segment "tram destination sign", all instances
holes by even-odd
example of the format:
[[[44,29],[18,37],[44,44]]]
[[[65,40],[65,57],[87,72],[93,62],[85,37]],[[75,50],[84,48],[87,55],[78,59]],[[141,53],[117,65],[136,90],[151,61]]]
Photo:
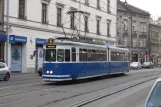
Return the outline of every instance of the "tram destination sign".
[[[51,49],[56,48],[56,45],[46,45],[46,48],[50,48]]]

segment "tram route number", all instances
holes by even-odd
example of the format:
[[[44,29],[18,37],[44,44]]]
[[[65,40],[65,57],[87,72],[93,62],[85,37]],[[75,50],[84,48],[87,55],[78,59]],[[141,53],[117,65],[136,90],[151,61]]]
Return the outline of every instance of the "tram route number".
[[[46,45],[46,48],[52,48],[50,49],[55,48],[56,48],[56,45]]]

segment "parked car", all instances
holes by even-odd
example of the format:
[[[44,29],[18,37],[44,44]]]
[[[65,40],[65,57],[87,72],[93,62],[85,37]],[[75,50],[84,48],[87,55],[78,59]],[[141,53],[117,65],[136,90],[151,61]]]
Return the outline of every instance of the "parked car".
[[[7,81],[10,79],[10,71],[6,64],[4,62],[0,62],[0,79]]]
[[[145,103],[145,106],[143,107],[161,107],[161,77],[158,79],[157,80],[151,90],[149,94]]]
[[[39,76],[42,76],[42,68],[39,68],[38,71]]]
[[[151,62],[144,62],[143,64],[143,68],[154,68],[154,64]]]
[[[134,62],[130,64],[130,69],[141,69],[142,67],[141,63],[139,62]]]

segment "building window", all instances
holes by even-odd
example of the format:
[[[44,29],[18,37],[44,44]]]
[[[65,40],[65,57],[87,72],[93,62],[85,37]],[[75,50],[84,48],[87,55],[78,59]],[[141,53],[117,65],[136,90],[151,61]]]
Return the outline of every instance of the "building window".
[[[127,46],[127,37],[124,37],[124,45]]]
[[[70,17],[71,19],[70,18],[71,22],[70,27],[72,29],[76,28],[74,27],[75,21],[75,17],[74,13],[71,13]]]
[[[137,28],[136,23],[134,20],[132,27],[133,25],[133,28],[132,28],[135,33],[136,30],[136,26]]]
[[[110,13],[110,0],[107,0],[107,12]]]
[[[125,31],[129,30],[128,29],[128,21],[126,20],[125,19],[123,23],[124,23],[123,29],[124,28]]]
[[[146,47],[146,40],[147,39],[144,38],[140,39],[140,47]]]
[[[61,8],[57,8],[57,26],[61,26],[62,22],[62,9]]]
[[[146,32],[146,23],[141,23],[140,26],[140,31],[142,32]]]
[[[25,0],[19,0],[19,18],[24,19],[25,17]]]
[[[47,4],[42,3],[42,23],[47,23]]]
[[[89,5],[89,0],[85,0],[85,5]]]
[[[97,20],[97,34],[100,35],[100,20]]]
[[[97,9],[101,9],[100,6],[100,0],[97,0]]]
[[[88,18],[89,20],[88,16],[83,17],[85,18],[85,32],[89,32],[88,25]]]
[[[133,47],[137,47],[137,39],[135,38],[133,38]]]
[[[111,36],[110,33],[110,23],[107,23],[107,36],[110,37]]]

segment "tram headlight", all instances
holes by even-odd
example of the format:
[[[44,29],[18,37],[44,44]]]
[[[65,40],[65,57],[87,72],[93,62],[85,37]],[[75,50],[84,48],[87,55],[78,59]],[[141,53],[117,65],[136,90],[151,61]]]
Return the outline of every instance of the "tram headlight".
[[[53,71],[50,71],[50,74],[53,74]]]
[[[47,75],[48,74],[51,72],[47,71]]]

